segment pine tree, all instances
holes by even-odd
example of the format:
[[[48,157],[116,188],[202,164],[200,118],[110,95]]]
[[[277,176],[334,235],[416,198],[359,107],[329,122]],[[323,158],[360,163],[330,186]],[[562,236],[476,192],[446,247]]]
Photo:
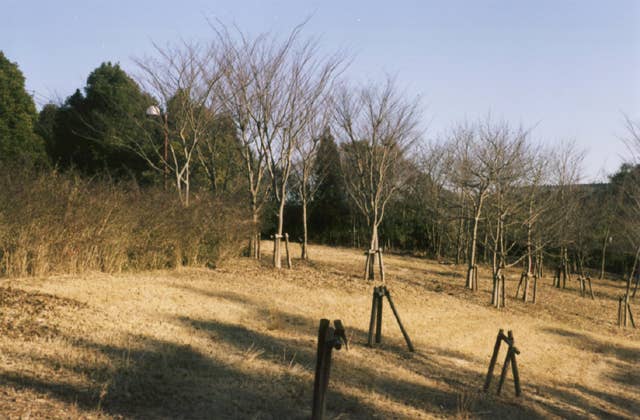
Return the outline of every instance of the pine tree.
[[[42,163],[46,160],[44,150],[44,142],[34,131],[34,127],[37,117],[34,101],[25,88],[25,79],[17,64],[9,61],[0,50],[0,161],[9,162],[27,162]]]
[[[340,163],[340,156],[338,147],[332,135],[328,132],[321,139],[314,171],[314,178],[320,180],[315,198],[310,207],[310,230],[312,238],[327,243],[347,242],[350,223],[350,209],[346,195],[342,170]]]

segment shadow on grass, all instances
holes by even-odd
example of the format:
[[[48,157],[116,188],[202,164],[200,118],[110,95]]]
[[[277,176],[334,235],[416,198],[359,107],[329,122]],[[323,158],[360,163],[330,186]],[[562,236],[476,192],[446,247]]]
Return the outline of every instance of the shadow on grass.
[[[57,358],[41,358],[33,361],[57,369],[81,372],[87,379],[88,385],[81,385],[60,375],[38,375],[28,370],[0,372],[0,383],[18,389],[25,388],[93,411],[98,407],[105,413],[116,416],[146,418],[309,418],[315,359],[315,337],[318,320],[287,312],[279,312],[276,316],[292,320],[280,334],[211,319],[181,317],[174,319],[192,334],[207,338],[216,348],[211,351],[143,336],[130,336],[130,346],[117,346],[75,337],[66,337],[66,341],[77,349],[106,357],[111,362],[104,366],[63,364]],[[509,397],[513,391],[510,377],[500,398],[478,392],[482,385],[484,375],[471,367],[481,365],[483,370],[485,361],[472,358],[464,353],[444,348],[430,348],[428,352],[408,353],[401,342],[390,341],[375,349],[359,347],[357,357],[343,351],[335,353],[327,405],[329,417],[352,418],[398,418],[393,406],[403,406],[437,416],[469,415],[473,417],[504,418],[544,418],[550,414],[566,418],[577,418],[582,412],[604,417],[608,412],[598,404],[605,401],[618,406],[630,416],[639,409],[637,403],[625,397],[576,385],[534,387],[527,384],[526,372],[522,372],[525,396],[519,400]],[[248,307],[260,314],[267,313],[258,300],[232,292],[217,293],[193,288],[187,289],[214,299],[227,299]],[[590,337],[559,329],[550,331],[594,351],[604,344]],[[624,348],[612,349],[612,355],[621,362],[638,361],[638,349]],[[352,332],[355,347],[366,340],[366,331],[351,328],[346,321],[347,329]],[[638,385],[636,376],[627,378],[629,386]],[[233,359],[222,357],[219,352],[235,355]],[[471,402],[461,401],[463,395],[470,395]]]

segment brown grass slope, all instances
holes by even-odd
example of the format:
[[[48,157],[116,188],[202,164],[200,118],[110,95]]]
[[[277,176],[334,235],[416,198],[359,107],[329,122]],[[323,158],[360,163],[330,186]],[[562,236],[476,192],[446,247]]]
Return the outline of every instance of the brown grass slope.
[[[458,417],[465,418],[637,418],[640,414],[640,333],[616,328],[617,295],[622,294],[622,284],[595,280],[596,301],[580,298],[575,281],[569,290],[552,289],[548,278],[541,281],[537,305],[514,301],[517,272],[507,280],[508,308],[499,311],[489,306],[490,288],[488,272],[480,271],[480,291],[474,294],[465,290],[462,269],[408,257],[387,256],[388,285],[418,352],[409,354],[387,305],[385,309],[382,345],[373,349],[365,346],[373,285],[361,279],[364,261],[360,251],[313,246],[310,253],[315,262],[306,264],[294,260],[295,269],[278,271],[248,259],[237,259],[215,270],[194,269],[115,275],[61,276],[33,279],[4,280],[0,286],[0,418],[245,418],[258,419],[309,418],[310,412],[317,329],[319,318],[343,319],[353,344],[350,350],[335,352],[327,409],[330,418],[408,418]],[[521,354],[518,359],[524,396],[515,398],[511,376],[507,379],[501,398],[480,392],[498,328],[512,329]]]

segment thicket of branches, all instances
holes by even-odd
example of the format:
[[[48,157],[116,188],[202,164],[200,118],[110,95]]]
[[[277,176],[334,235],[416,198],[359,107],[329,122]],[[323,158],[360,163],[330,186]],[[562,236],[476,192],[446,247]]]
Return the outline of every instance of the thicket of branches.
[[[448,134],[430,141],[420,129],[421,111],[419,101],[400,91],[394,81],[355,86],[342,77],[346,64],[344,53],[322,54],[316,39],[303,37],[301,25],[284,37],[262,34],[255,36],[219,25],[212,28],[212,42],[154,46],[153,56],[137,59],[138,73],[132,78],[116,64],[105,63],[89,75],[83,94],[79,89],[63,103],[44,106],[33,128],[46,151],[52,171],[39,161],[40,173],[19,173],[8,166],[11,156],[2,157],[3,195],[0,210],[0,249],[3,274],[30,274],[88,269],[115,271],[125,268],[167,267],[191,262],[214,263],[218,257],[205,257],[208,242],[243,238],[249,256],[260,257],[260,238],[274,235],[274,267],[280,267],[280,238],[286,233],[303,244],[302,259],[312,258],[307,241],[411,252],[469,266],[468,287],[475,265],[486,262],[496,274],[500,268],[521,265],[526,273],[539,273],[546,267],[562,264],[579,273],[609,270],[631,275],[640,247],[639,175],[640,131],[637,123],[627,119],[628,144],[636,155],[604,184],[582,184],[582,153],[574,142],[560,142],[554,147],[541,147],[530,129],[489,118],[476,122],[455,124]],[[149,106],[155,107],[155,116],[144,115]],[[119,237],[120,232],[137,232]]]

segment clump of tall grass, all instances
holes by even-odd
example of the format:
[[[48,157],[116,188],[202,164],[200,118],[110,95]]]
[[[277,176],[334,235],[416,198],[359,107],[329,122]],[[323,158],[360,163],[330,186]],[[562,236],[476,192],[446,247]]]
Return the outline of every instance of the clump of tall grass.
[[[0,169],[0,276],[16,277],[92,271],[114,272],[149,269],[170,268],[187,265],[215,266],[223,259],[240,252],[242,247],[241,240],[248,236],[249,226],[246,214],[229,201],[216,200],[205,194],[195,197],[191,205],[186,208],[180,204],[176,194],[153,188],[140,189],[134,182],[127,183],[85,178],[53,171],[45,172],[19,171]]]

